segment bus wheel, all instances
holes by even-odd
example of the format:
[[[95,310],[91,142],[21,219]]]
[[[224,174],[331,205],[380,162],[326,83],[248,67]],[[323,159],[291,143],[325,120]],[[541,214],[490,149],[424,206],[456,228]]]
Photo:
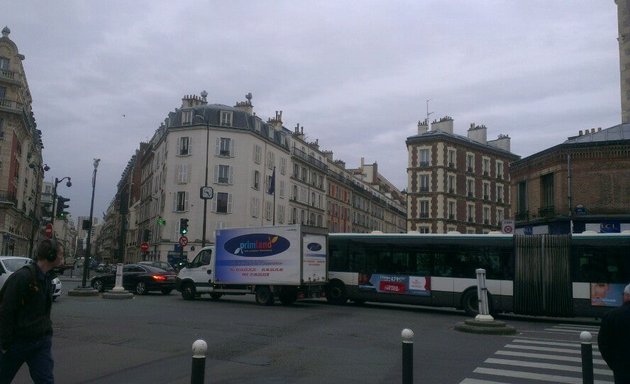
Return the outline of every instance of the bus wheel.
[[[347,303],[347,297],[345,285],[339,281],[332,281],[327,288],[326,296],[329,303],[336,305],[341,305]]]
[[[279,298],[282,304],[285,305],[290,305],[294,303],[297,299],[298,293],[296,288],[294,287],[283,287],[280,292],[279,294]]]
[[[274,298],[272,293],[268,286],[260,286],[256,288],[255,295],[256,301],[258,304],[265,305],[272,305],[274,301]]]
[[[188,282],[183,285],[181,290],[182,298],[186,300],[194,300],[196,296],[196,291],[194,286],[192,282]]]
[[[477,293],[475,289],[470,289],[465,291],[461,298],[462,307],[465,312],[468,316],[474,317],[479,314],[479,306]]]

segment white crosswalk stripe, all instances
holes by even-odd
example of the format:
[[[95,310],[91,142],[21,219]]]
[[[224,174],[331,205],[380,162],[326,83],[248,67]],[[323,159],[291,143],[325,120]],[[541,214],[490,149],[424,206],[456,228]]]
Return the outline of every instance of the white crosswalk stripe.
[[[550,339],[517,338],[512,340],[492,356],[488,358],[459,384],[512,384],[557,383],[578,384],[582,382],[581,342],[557,341]],[[613,384],[613,374],[601,357],[595,343],[593,343],[593,371],[596,384]],[[598,330],[599,327],[559,324],[544,331],[557,332],[581,332],[585,330],[592,332]]]

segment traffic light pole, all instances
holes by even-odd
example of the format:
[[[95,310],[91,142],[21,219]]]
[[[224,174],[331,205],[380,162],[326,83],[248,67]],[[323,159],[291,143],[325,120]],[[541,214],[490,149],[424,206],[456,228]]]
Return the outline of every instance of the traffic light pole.
[[[71,177],[67,177],[60,178],[62,179],[55,178],[53,192],[53,203],[51,214],[51,218],[50,222],[54,225],[54,221],[56,216],[57,200],[57,188],[58,184],[67,179],[66,187],[71,187],[72,185],[71,181]]]

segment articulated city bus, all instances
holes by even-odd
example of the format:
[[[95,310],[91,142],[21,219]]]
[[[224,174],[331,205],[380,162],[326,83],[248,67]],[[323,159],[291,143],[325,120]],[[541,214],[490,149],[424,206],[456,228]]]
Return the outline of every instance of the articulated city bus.
[[[529,315],[562,316],[599,316],[612,307],[621,305],[623,287],[630,282],[630,234],[591,234],[518,236],[499,234],[375,234],[356,234],[341,233],[329,235],[329,285],[327,295],[329,302],[343,304],[349,300],[360,303],[366,301],[453,307],[462,309],[471,315],[476,315],[478,304],[475,269],[485,268],[491,312],[510,312]]]

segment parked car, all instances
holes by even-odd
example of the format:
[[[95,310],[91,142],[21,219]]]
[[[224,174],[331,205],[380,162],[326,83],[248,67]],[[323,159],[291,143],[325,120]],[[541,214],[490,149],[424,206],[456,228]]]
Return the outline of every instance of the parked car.
[[[163,269],[147,265],[135,264],[128,264],[123,266],[123,273],[122,280],[123,288],[140,295],[146,294],[150,291],[159,291],[166,295],[170,294],[175,287],[175,281],[177,274],[173,271],[166,271]],[[91,286],[95,289],[100,292],[114,288],[116,277],[116,273],[108,273],[91,278]]]
[[[57,277],[55,277],[52,281],[54,288],[53,297],[53,301],[55,301],[62,293],[62,285],[61,280]]]
[[[175,268],[173,268],[173,266],[167,262],[163,261],[141,261],[137,264],[143,265],[147,265],[152,266],[163,269],[167,271],[171,271],[176,272]]]
[[[0,256],[0,290],[8,277],[14,272],[23,266],[29,263],[33,263],[32,259],[26,257],[14,256]]]
[[[31,258],[16,256],[0,256],[0,290],[8,277],[14,272],[25,265],[34,262]],[[62,293],[62,284],[59,278],[55,277],[52,281],[54,288],[53,297],[53,301],[57,299]]]

